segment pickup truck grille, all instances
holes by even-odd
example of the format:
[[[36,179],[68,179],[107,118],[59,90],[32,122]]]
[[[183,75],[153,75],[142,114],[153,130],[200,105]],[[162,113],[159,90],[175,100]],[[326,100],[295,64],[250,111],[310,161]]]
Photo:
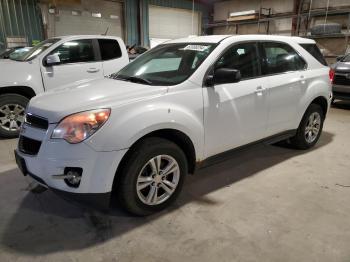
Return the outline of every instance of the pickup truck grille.
[[[18,148],[22,153],[32,155],[37,155],[39,151],[41,145],[41,141],[39,141],[23,136],[21,136],[19,137]]]
[[[341,74],[341,75],[336,73],[334,79],[333,83],[339,85],[350,85],[350,78],[347,78],[346,74]]]

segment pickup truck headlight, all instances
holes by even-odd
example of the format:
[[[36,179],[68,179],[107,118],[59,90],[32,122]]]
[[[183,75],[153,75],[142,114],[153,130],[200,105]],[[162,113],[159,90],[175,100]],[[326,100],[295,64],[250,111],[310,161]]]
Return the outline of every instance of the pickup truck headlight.
[[[58,124],[52,133],[51,138],[56,139],[64,139],[69,143],[74,144],[79,143],[86,139],[95,133],[108,119],[110,115],[111,111],[110,109],[95,109],[97,110],[85,111],[70,115],[62,119]]]

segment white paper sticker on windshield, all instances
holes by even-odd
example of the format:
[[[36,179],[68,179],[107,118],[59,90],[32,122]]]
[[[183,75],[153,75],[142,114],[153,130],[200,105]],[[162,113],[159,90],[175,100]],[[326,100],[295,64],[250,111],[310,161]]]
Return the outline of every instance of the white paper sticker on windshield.
[[[184,50],[188,50],[197,51],[201,52],[204,51],[210,47],[207,45],[196,45],[190,44],[192,45],[188,45],[182,49]]]
[[[46,43],[42,46],[49,47],[54,43]]]

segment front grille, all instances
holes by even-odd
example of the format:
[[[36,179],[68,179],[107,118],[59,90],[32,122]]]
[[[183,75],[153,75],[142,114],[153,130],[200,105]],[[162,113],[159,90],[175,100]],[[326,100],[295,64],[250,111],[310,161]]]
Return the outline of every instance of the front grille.
[[[348,76],[344,75],[335,74],[333,83],[339,85],[350,85],[350,79],[346,77]]]
[[[25,123],[34,127],[46,130],[48,129],[48,126],[49,124],[47,119],[33,115],[29,113],[26,114]]]
[[[41,141],[38,141],[24,136],[20,136],[19,139],[18,145],[18,149],[23,153],[31,155],[37,155],[39,151],[41,145]]]

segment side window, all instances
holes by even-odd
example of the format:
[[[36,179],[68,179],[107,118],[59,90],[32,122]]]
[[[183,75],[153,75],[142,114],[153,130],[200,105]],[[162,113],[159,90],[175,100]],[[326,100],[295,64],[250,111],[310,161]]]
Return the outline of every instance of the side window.
[[[259,57],[257,52],[256,43],[242,43],[233,46],[227,50],[224,54],[216,63],[215,68],[227,68],[240,70],[241,75],[242,79],[250,78],[254,77],[259,76]]]
[[[100,48],[101,58],[103,61],[108,60],[114,59],[118,58],[122,56],[122,53],[119,44],[117,40],[109,39],[98,39],[98,41]]]
[[[60,57],[61,64],[72,63],[87,62],[91,62],[95,60],[94,50],[93,47],[92,40],[75,40],[66,42],[61,45],[51,52],[50,54],[56,54]]]
[[[299,55],[292,47],[287,44],[275,42],[266,42],[262,44],[263,53],[265,53],[265,57],[262,68],[262,74],[276,74],[291,71],[295,71],[304,69],[305,63]]]

